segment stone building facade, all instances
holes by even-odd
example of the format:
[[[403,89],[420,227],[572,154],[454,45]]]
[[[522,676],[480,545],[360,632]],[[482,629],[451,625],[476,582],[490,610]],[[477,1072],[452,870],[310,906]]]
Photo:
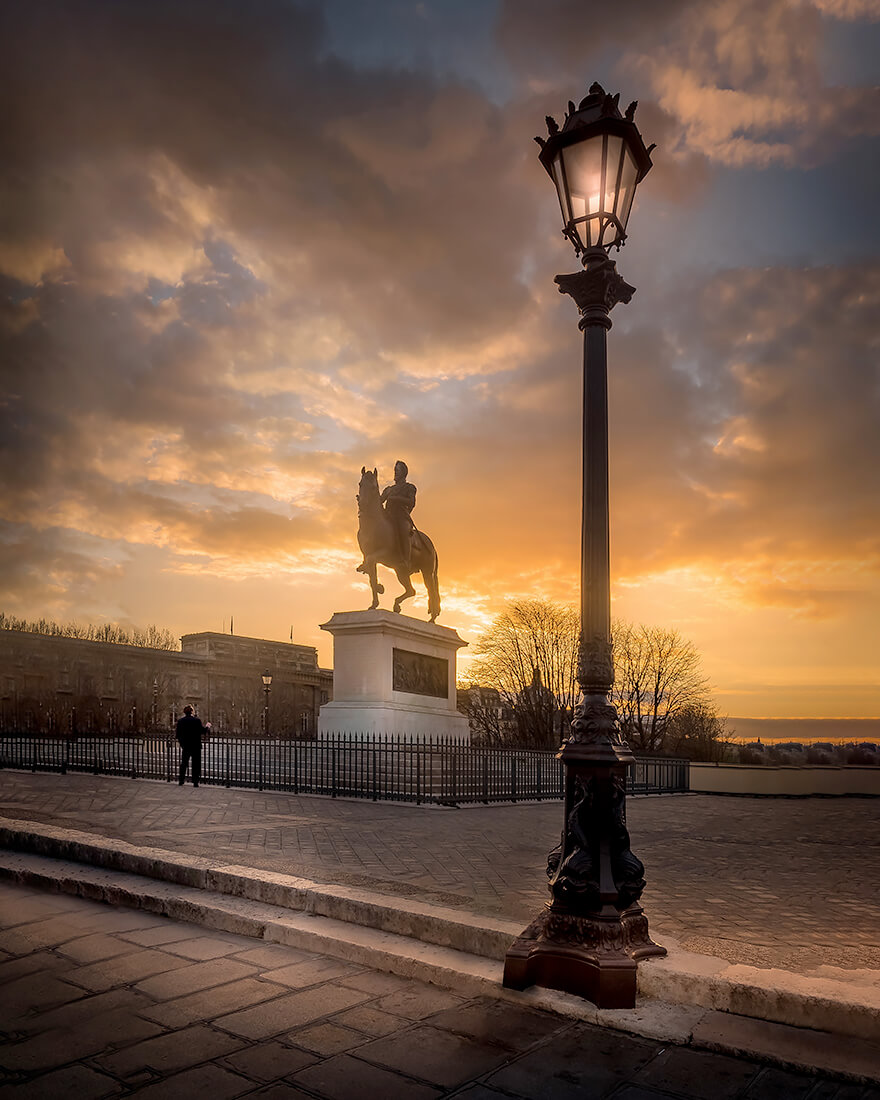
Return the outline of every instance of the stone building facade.
[[[165,650],[0,629],[0,729],[9,732],[42,732],[60,734],[117,733],[171,730],[187,703],[206,721],[211,721],[216,734],[262,735],[267,701],[261,674],[268,670],[272,677],[268,700],[268,728],[271,736],[308,738],[316,736],[319,707],[332,696],[332,670],[319,668],[315,647],[212,632],[183,635],[179,651]]]

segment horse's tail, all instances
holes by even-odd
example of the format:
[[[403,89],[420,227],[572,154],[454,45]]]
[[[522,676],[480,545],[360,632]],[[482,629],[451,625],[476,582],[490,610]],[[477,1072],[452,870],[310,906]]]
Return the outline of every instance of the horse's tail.
[[[429,592],[429,615],[432,623],[439,614],[441,609],[438,573],[438,556],[435,549],[433,557],[432,583]]]
[[[416,535],[421,541],[425,551],[430,557],[430,568],[423,569],[422,573],[428,594],[428,608],[430,621],[434,622],[441,610],[438,574],[438,567],[439,563],[436,549],[431,539],[416,528]]]

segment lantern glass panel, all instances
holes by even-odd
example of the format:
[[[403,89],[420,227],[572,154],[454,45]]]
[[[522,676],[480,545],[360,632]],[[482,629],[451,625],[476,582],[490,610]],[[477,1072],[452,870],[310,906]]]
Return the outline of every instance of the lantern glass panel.
[[[599,213],[601,199],[604,138],[599,135],[565,147],[563,151],[565,179],[570,207],[570,216],[573,221]],[[588,248],[598,243],[599,235],[598,218],[591,218],[586,222],[579,222],[575,227],[583,245]]]
[[[571,213],[567,203],[567,199],[564,174],[562,164],[562,156],[560,152],[555,158],[552,164],[554,182],[557,190],[557,194],[564,224],[568,224],[571,219]]]
[[[620,223],[621,229],[625,231],[634,196],[638,172],[636,163],[628,146],[624,144],[621,178],[617,206],[617,216]]]

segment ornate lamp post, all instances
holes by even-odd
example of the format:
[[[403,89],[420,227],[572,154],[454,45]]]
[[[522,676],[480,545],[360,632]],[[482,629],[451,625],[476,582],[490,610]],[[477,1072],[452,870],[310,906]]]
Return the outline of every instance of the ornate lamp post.
[[[633,121],[635,102],[621,116],[617,100],[595,83],[577,107],[571,102],[562,128],[548,115],[549,138],[538,138],[541,162],[556,184],[566,236],[583,262],[584,271],[555,277],[560,292],[572,296],[580,312],[579,328],[584,332],[581,626],[577,675],[580,691],[570,735],[557,754],[565,766],[565,806],[562,839],[547,859],[551,901],[508,950],[505,962],[504,985],[520,989],[535,984],[583,995],[601,1008],[627,1008],[635,1005],[637,960],[667,952],[649,938],[647,920],[638,901],[645,884],[643,865],[630,850],[625,814],[626,766],[635,759],[622,736],[611,694],[613,680],[610,617],[606,331],[611,327],[610,311],[618,302],[628,303],[635,291],[618,274],[606,251],[622,246],[636,186],[651,168],[650,156]]]
[[[270,688],[272,681],[272,675],[267,668],[262,675],[261,679],[264,686],[265,697],[264,710],[264,736],[269,738],[269,698]]]

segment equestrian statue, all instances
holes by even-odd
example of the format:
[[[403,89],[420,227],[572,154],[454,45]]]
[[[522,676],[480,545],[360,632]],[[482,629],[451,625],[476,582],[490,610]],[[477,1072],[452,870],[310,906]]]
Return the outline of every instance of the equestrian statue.
[[[394,571],[404,590],[394,601],[393,611],[399,613],[403,601],[416,595],[409,578],[420,571],[427,590],[429,619],[435,621],[440,611],[437,553],[430,539],[415,527],[411,517],[416,498],[416,487],[407,480],[408,468],[404,462],[397,461],[394,468],[394,483],[386,487],[380,494],[377,469],[368,470],[363,466],[357,495],[359,520],[358,541],[364,559],[356,569],[368,576],[373,596],[371,610],[377,608],[384,586],[377,580],[377,565],[382,565]]]

